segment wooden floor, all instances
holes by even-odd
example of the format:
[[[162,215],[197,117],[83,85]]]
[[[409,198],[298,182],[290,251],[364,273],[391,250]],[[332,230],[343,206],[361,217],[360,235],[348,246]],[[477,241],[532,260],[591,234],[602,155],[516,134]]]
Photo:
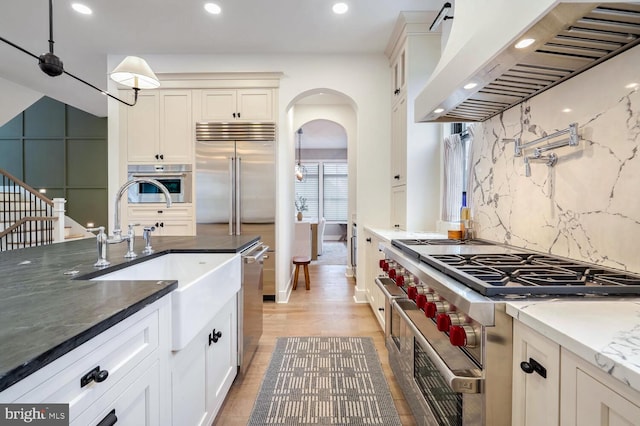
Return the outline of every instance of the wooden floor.
[[[305,290],[303,276],[287,304],[264,303],[264,330],[260,343],[260,347],[244,377],[237,377],[214,424],[219,426],[238,425],[246,425],[274,348],[277,337],[296,336],[367,336],[373,338],[383,369],[403,425],[415,425],[415,422],[389,367],[383,333],[368,304],[356,304],[353,300],[355,281],[345,277],[345,265],[314,265],[309,266],[311,290]]]

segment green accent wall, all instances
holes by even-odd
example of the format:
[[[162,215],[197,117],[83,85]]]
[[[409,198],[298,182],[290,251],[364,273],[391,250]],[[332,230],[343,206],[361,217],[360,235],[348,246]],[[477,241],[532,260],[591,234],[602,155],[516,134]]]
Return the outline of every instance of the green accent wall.
[[[107,118],[98,117],[47,97],[43,97],[38,101],[0,128],[0,167],[36,189],[46,189],[46,196],[51,199],[58,197],[66,199],[66,214],[82,225],[92,221],[96,226],[102,225],[106,226],[108,221],[107,178],[108,174],[107,137]]]

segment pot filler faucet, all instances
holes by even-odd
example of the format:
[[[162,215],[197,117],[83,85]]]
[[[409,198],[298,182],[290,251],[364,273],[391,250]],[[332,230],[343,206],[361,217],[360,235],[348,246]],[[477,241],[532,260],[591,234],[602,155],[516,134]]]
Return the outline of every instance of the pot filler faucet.
[[[128,250],[124,257],[127,258],[134,258],[138,255],[134,252],[135,233],[133,228],[140,224],[129,224],[127,236],[122,235],[120,214],[121,198],[131,186],[141,183],[147,183],[155,186],[163,192],[165,198],[167,209],[172,205],[171,196],[167,188],[157,180],[144,177],[140,177],[131,179],[121,186],[117,192],[115,199],[114,214],[114,225],[113,234],[109,239],[104,232],[104,227],[92,228],[86,229],[90,232],[98,231],[97,237],[98,259],[94,266],[97,267],[104,267],[111,264],[106,258],[107,254],[107,245],[119,243],[126,241],[128,242]],[[150,248],[149,241],[146,245]]]

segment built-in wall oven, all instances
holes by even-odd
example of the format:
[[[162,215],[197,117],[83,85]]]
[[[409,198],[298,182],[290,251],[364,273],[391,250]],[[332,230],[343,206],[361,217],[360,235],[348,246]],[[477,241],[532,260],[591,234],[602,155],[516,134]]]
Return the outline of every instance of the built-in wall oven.
[[[192,166],[188,164],[175,164],[171,165],[128,165],[128,179],[137,178],[141,177],[155,179],[166,187],[171,195],[172,202],[177,203],[190,203],[192,200]],[[130,187],[128,193],[128,202],[133,204],[142,203],[165,203],[164,195],[160,189],[155,186],[145,182],[141,182]]]

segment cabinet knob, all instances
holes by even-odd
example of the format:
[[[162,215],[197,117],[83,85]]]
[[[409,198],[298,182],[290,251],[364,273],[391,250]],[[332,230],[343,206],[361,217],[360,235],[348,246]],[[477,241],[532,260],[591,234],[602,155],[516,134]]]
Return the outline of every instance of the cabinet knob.
[[[399,175],[394,175],[394,179],[397,180],[401,179],[400,178],[400,175],[398,174]]]
[[[534,358],[529,358],[528,362],[524,361],[520,363],[520,367],[522,371],[528,374],[532,374],[534,372],[538,373],[541,377],[546,378],[547,374],[546,373],[546,369],[538,362]]]
[[[239,111],[237,114],[238,119],[239,118],[241,117],[241,113]]]
[[[94,381],[97,383],[100,383],[106,380],[109,374],[107,370],[100,370],[100,366],[97,366],[82,377],[81,378],[81,387],[83,387]]]
[[[116,415],[115,409],[114,409],[108,413],[96,426],[110,426],[114,425],[117,421],[118,419]]]
[[[366,238],[366,242],[371,243],[372,239],[370,238]]]
[[[211,345],[213,343],[217,343],[218,341],[222,336],[222,335],[221,331],[217,331],[217,333],[215,327],[212,332],[212,333],[209,334],[209,345]]]
[[[164,155],[162,154],[159,155],[159,156],[162,161],[164,159]]]
[[[232,114],[235,119],[236,117],[236,113],[235,112]]]

